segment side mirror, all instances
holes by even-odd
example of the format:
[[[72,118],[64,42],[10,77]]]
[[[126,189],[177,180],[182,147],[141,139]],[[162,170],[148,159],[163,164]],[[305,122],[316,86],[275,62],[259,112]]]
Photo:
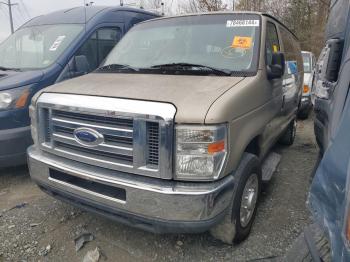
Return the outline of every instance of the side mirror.
[[[272,54],[272,61],[271,65],[268,65],[267,68],[267,76],[269,80],[281,78],[284,74],[285,68],[285,58],[283,53],[279,52]]]
[[[74,59],[75,69],[75,73],[78,75],[83,75],[88,73],[92,70],[90,70],[90,66],[86,56],[84,55],[78,55],[80,56],[75,56]]]

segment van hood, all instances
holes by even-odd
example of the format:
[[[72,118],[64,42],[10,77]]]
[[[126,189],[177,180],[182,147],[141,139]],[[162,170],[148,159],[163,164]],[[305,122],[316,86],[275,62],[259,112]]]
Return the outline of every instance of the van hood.
[[[19,87],[32,84],[38,82],[42,79],[44,75],[43,71],[39,70],[31,71],[10,71],[12,70],[4,71],[0,70],[0,91]]]
[[[133,99],[142,100],[165,102],[173,104],[177,109],[175,120],[178,123],[204,123],[206,115],[210,107],[221,95],[244,79],[243,77],[199,76],[173,75],[135,74],[98,73],[91,73],[91,74],[57,84],[43,90],[43,92],[56,93],[74,94],[98,96]]]

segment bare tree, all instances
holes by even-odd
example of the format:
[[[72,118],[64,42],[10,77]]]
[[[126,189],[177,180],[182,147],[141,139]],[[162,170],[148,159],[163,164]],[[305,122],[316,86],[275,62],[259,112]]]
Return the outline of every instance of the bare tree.
[[[161,6],[162,0],[142,0],[144,1],[140,1],[140,4],[142,8],[149,9],[153,9],[155,10],[160,8]]]
[[[189,0],[185,2],[187,3],[182,3],[180,6],[180,12],[190,13],[205,12],[209,12],[225,10],[228,8],[228,5],[221,0]]]
[[[302,49],[305,50],[311,51],[318,55],[323,45],[325,27],[329,11],[330,0],[252,0],[237,0],[236,10],[260,11],[268,13],[274,16],[280,20],[291,30],[298,36]]]

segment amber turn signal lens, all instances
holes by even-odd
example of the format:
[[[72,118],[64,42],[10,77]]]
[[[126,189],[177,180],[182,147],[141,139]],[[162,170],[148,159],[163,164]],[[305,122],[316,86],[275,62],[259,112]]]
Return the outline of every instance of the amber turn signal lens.
[[[310,89],[309,90],[309,86],[305,85],[304,85],[303,89],[303,93],[308,93]]]
[[[223,141],[218,141],[220,142],[213,143],[208,145],[208,152],[209,154],[213,154],[215,153],[224,151],[225,147],[225,142]]]
[[[25,90],[19,98],[16,103],[16,108],[22,108],[26,106],[28,98],[30,94],[28,90]]]

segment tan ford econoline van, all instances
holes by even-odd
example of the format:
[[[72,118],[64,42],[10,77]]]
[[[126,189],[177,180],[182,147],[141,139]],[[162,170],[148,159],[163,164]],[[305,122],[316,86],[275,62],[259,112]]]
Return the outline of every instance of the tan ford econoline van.
[[[272,17],[258,13],[212,13],[162,18],[148,21],[135,26],[112,51],[100,69],[91,74],[46,88],[34,97],[31,105],[32,133],[35,143],[28,151],[31,177],[43,190],[58,198],[78,206],[101,214],[132,226],[155,232],[202,232],[210,229],[214,236],[228,243],[242,240],[249,234],[255,215],[262,182],[270,179],[274,163],[266,164],[271,147],[278,141],[291,146],[295,137],[297,111],[301,96],[301,88],[303,81],[302,57],[297,39],[286,27]]]

